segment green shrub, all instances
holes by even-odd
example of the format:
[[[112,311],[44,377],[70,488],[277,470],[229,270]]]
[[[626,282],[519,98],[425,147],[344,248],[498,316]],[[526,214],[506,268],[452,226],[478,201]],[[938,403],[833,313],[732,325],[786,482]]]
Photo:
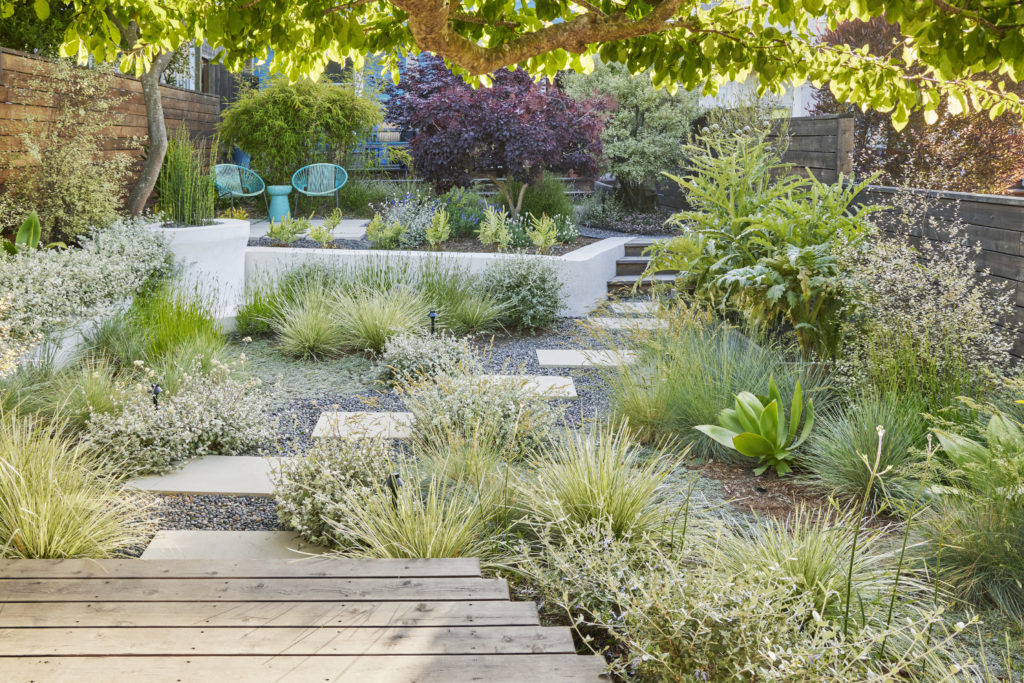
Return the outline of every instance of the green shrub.
[[[177,225],[195,226],[211,223],[215,214],[216,190],[213,180],[206,167],[216,162],[217,154],[216,140],[210,146],[208,159],[204,148],[195,146],[186,126],[180,125],[169,139],[167,150],[160,171],[156,187],[159,204],[159,213],[166,222]]]
[[[385,481],[394,471],[395,467],[390,459],[386,442],[376,440],[332,439],[320,439],[306,454],[282,459],[280,468],[274,475],[275,493],[278,517],[283,524],[297,531],[306,541],[327,547],[339,547],[353,544],[353,539],[337,535],[332,527],[332,522],[342,520],[350,516],[356,500],[367,497],[385,495],[382,488]]]
[[[922,413],[927,409],[923,398],[912,394],[900,394],[871,390],[854,396],[849,404],[821,413],[799,463],[808,473],[806,479],[814,485],[847,501],[859,500],[866,494],[871,473],[865,458],[873,460],[878,448],[877,425],[885,427],[879,470],[889,472],[874,481],[870,504],[875,510],[890,500],[906,500],[912,498],[917,487],[915,465],[919,459],[915,454],[923,447],[928,425]]]
[[[380,358],[380,364],[385,370],[388,377],[396,382],[402,382],[464,372],[468,374],[480,371],[480,360],[478,355],[466,339],[461,339],[441,333],[435,335],[417,334],[398,334],[389,339]]]
[[[449,214],[445,208],[440,208],[435,212],[432,220],[425,232],[425,239],[432,249],[436,249],[444,242],[448,240],[451,234],[451,227]]]
[[[562,215],[570,217],[574,217],[574,209],[571,201],[566,192],[565,182],[546,172],[542,179],[528,186],[523,198],[519,214],[531,214],[535,216],[547,215],[551,217]],[[521,184],[515,181],[507,182],[510,195],[515,198],[519,196]],[[502,194],[498,193],[497,197],[501,198],[504,205],[508,208]]]
[[[747,459],[703,436],[693,429],[696,425],[715,423],[721,410],[732,405],[735,395],[743,391],[766,395],[771,378],[775,379],[783,395],[792,395],[798,380],[805,392],[822,408],[821,378],[801,364],[789,365],[781,349],[771,343],[757,344],[727,325],[705,322],[703,318],[683,312],[662,317],[669,322],[666,329],[636,330],[625,346],[636,354],[635,362],[606,370],[604,374],[610,390],[612,412],[619,420],[626,420],[646,441],[674,438],[692,446],[692,453],[703,458],[715,457],[736,464],[750,464]]]
[[[501,380],[482,381],[479,375],[466,374],[436,376],[433,381],[422,381],[403,388],[406,407],[414,415],[413,438],[423,442],[443,443],[452,439],[455,433],[466,437],[485,434],[494,439],[493,448],[509,460],[536,454],[553,436],[552,432],[560,421],[561,411],[549,403],[546,398],[528,387],[522,379],[514,377]]]
[[[224,145],[237,146],[251,155],[252,168],[269,184],[288,184],[294,172],[305,165],[318,162],[336,163],[344,160],[345,153],[366,136],[382,120],[378,101],[357,94],[351,85],[340,86],[324,79],[319,81],[301,80],[291,84],[284,78],[276,78],[264,87],[246,91],[223,112],[218,128]]]
[[[462,187],[454,187],[437,198],[445,206],[450,218],[452,236],[456,238],[474,237],[484,217],[484,212],[488,204],[485,198],[470,189]]]
[[[560,532],[567,527],[582,529],[594,524],[602,525],[616,538],[666,537],[674,520],[664,498],[663,487],[677,460],[664,451],[648,454],[630,434],[627,426],[614,427],[605,423],[549,444],[534,465],[534,476],[523,481],[519,494],[526,513],[534,521]]]
[[[346,214],[362,218],[371,218],[375,212],[375,207],[398,195],[403,187],[399,184],[360,178],[351,178],[339,192],[339,203]]]
[[[406,227],[397,222],[386,222],[379,213],[372,218],[366,229],[366,236],[371,245],[375,249],[394,249],[398,247],[402,237],[406,231]]]
[[[149,502],[141,495],[129,496],[122,491],[118,481],[103,472],[102,463],[95,452],[61,435],[59,423],[47,424],[34,418],[21,418],[5,415],[0,420],[0,558],[47,558],[51,559],[115,557],[147,542],[154,526],[146,513]]]
[[[534,333],[552,324],[555,320],[564,303],[563,287],[554,263],[546,259],[523,257],[503,259],[490,265],[483,273],[483,287],[498,300],[507,304],[499,321],[508,329]]]

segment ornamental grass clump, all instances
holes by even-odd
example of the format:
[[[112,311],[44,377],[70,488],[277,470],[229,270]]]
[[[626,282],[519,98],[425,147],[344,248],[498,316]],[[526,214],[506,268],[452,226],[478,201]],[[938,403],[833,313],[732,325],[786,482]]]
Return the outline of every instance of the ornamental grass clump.
[[[602,524],[615,538],[634,537],[664,538],[670,534],[675,519],[664,497],[663,488],[669,475],[682,458],[663,449],[648,453],[630,433],[627,425],[614,426],[604,422],[583,432],[574,433],[546,445],[541,456],[532,463],[532,474],[520,483],[519,495],[524,514],[536,524],[549,527],[559,534],[567,527],[584,528],[592,524]]]
[[[819,413],[815,428],[798,461],[805,474],[802,480],[845,501],[859,500],[868,489],[871,471],[865,457],[877,448],[877,424],[886,426],[886,438],[883,443],[880,464],[881,469],[889,473],[881,480],[874,483],[869,505],[874,511],[911,498],[916,488],[922,450],[929,425],[923,414],[927,409],[927,399],[911,393],[898,393],[868,389],[853,396],[848,403]]]
[[[197,148],[185,125],[180,125],[168,140],[166,153],[160,171],[156,187],[159,204],[159,213],[168,224],[186,226],[207,225],[213,221],[217,194],[213,180],[207,169],[217,161],[217,140],[213,140],[207,151],[201,143]]]
[[[316,360],[340,355],[346,347],[346,335],[339,321],[331,295],[322,289],[310,287],[300,292],[295,292],[277,306],[270,324],[276,336],[276,347],[284,354],[292,357]]]
[[[339,293],[332,302],[333,316],[341,332],[343,349],[357,351],[365,351],[377,354],[383,351],[386,344],[395,335],[412,332],[423,327],[427,309],[420,294],[412,288],[399,286],[386,291],[364,289],[350,293]]]
[[[332,525],[349,517],[358,501],[364,498],[381,495],[381,489],[388,477],[394,473],[396,465],[391,461],[387,443],[382,440],[357,440],[327,438],[319,440],[307,453],[282,459],[280,468],[274,472],[275,497],[277,502],[277,513],[281,523],[296,531],[307,541],[326,547],[350,547],[354,540],[344,535],[336,534]]]
[[[149,500],[142,494],[128,495],[105,468],[106,457],[65,435],[59,423],[5,415],[0,418],[0,557],[30,559],[101,558],[116,557],[147,542],[154,528],[148,514]],[[117,453],[108,458],[116,460]]]

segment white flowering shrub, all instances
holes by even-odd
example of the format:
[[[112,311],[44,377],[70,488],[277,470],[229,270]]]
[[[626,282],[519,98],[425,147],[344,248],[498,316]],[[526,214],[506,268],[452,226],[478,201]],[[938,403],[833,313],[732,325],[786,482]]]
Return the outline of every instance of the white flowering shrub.
[[[169,273],[171,266],[170,254],[162,236],[136,222],[122,222],[79,241],[82,247],[63,250],[35,250],[0,258],[0,291],[8,297],[10,307],[0,313],[11,335],[18,339],[36,339],[59,331],[79,321],[102,315],[116,309],[153,277]]]
[[[345,544],[345,539],[334,533],[332,523],[342,522],[360,498],[371,495],[387,495],[384,483],[394,470],[385,441],[376,440],[321,439],[307,454],[283,459],[280,469],[274,474],[278,517],[282,523],[298,532],[307,541],[327,547],[338,547]]]
[[[535,454],[551,439],[563,416],[563,411],[549,402],[543,395],[528,386],[524,378],[512,377],[495,381],[481,381],[480,376],[472,374],[440,375],[432,381],[419,382],[404,389],[406,407],[414,414],[413,441],[422,444],[456,441],[484,434],[506,458],[514,459]]]
[[[428,378],[443,374],[452,374],[460,371],[471,374],[480,372],[480,359],[468,339],[462,339],[443,333],[432,335],[403,333],[393,337],[387,342],[379,363],[388,378],[395,382],[421,378]]]
[[[231,376],[230,368],[214,360],[214,366],[208,375],[197,371],[182,378],[181,385],[174,395],[161,397],[158,408],[154,406],[148,381],[141,381],[129,388],[122,412],[92,414],[82,440],[101,452],[122,471],[128,474],[163,473],[192,458],[208,455],[237,455],[257,450],[269,443],[272,432],[265,415],[269,403],[258,378],[243,380]]]
[[[532,333],[553,323],[564,302],[563,286],[553,261],[536,257],[506,258],[489,266],[483,275],[484,289],[506,304],[500,323],[508,328]]]

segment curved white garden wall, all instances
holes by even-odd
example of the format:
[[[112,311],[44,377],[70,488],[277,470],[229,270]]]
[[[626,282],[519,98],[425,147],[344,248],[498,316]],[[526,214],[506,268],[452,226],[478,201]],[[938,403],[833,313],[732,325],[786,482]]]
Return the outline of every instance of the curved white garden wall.
[[[244,291],[246,270],[246,248],[250,232],[249,221],[222,218],[212,225],[189,227],[165,227],[154,225],[149,227],[165,236],[176,263],[182,268],[181,286],[190,290],[197,289],[204,294],[215,298],[214,308],[216,317],[223,320],[232,320],[235,316]]]
[[[315,249],[273,247],[248,247],[245,252],[245,281],[253,284],[277,277],[288,270],[305,264],[320,263],[330,266],[351,266],[387,259],[403,259],[415,264],[440,259],[463,268],[470,273],[480,273],[495,261],[524,257],[512,254],[366,250]],[[608,280],[615,276],[617,259],[623,257],[625,245],[632,237],[619,237],[601,240],[561,256],[528,255],[524,258],[550,260],[555,263],[563,284],[565,303],[559,315],[571,317],[584,315],[606,299]]]

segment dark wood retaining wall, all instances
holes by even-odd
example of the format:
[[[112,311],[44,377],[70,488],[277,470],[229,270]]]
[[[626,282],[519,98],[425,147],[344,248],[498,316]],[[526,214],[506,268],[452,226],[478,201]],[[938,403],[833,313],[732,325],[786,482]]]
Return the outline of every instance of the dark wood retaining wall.
[[[25,150],[22,134],[31,128],[31,121],[46,121],[53,116],[54,96],[50,79],[52,61],[26,53],[0,48],[0,160],[15,163]],[[117,117],[102,145],[106,154],[115,154],[137,149],[132,140],[146,142],[147,126],[141,84],[137,79],[125,76],[110,76],[111,95],[128,98],[116,108]],[[219,97],[170,86],[161,86],[165,120],[170,130],[184,122],[194,137],[205,137],[213,134],[219,117],[221,104]],[[11,172],[0,162],[0,183]]]
[[[1009,287],[1014,294],[1015,308],[1014,320],[1018,324],[1024,323],[1024,198],[1006,196],[925,190],[909,190],[927,199],[926,216],[934,219],[938,227],[950,224],[958,219],[964,226],[972,244],[980,243],[982,249],[975,259],[977,271],[989,270],[989,280]],[[868,203],[892,206],[895,195],[903,189],[881,186],[871,186],[860,195],[859,200]],[[912,230],[912,234],[923,239],[939,239],[935,231],[918,226]],[[886,220],[886,214],[892,214],[893,210],[874,214],[873,218],[883,229],[891,229]],[[1018,339],[1013,351],[1015,355],[1024,356],[1024,333]]]

